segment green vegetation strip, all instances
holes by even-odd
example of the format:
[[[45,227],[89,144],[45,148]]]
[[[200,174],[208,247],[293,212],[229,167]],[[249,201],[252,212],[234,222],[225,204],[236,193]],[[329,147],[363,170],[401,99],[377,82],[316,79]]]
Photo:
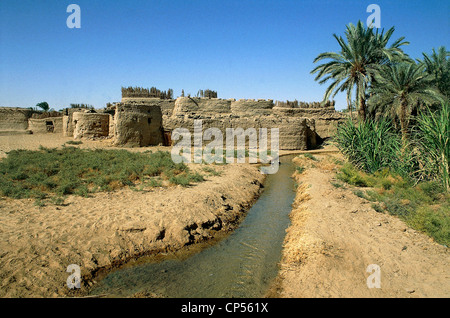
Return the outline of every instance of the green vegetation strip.
[[[435,239],[438,243],[449,246],[450,242],[450,193],[448,193],[441,182],[437,181],[425,181],[417,184],[412,182],[393,172],[386,168],[371,174],[366,173],[359,170],[349,163],[343,165],[337,175],[337,179],[351,185],[367,189],[355,189],[354,194],[372,202],[372,207],[378,212],[382,212],[386,211],[391,214],[397,216],[413,228],[426,233]]]
[[[0,162],[0,195],[15,198],[33,198],[40,200],[50,197],[56,198],[71,194],[83,196],[87,196],[91,193],[102,191],[109,191],[127,186],[133,187],[137,186],[144,187],[161,186],[163,181],[167,184],[187,186],[193,182],[199,182],[204,180],[202,175],[193,172],[184,164],[174,164],[169,153],[160,151],[156,152],[133,153],[126,150],[84,150],[77,147],[64,147],[60,149],[50,149],[41,147],[38,151],[22,150],[15,150],[8,153],[7,157]]]

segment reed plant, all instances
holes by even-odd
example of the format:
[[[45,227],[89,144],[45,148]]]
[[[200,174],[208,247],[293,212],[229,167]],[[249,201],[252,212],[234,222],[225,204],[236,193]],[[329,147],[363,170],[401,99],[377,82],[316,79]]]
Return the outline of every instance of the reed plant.
[[[378,122],[370,120],[366,120],[358,123],[356,123],[350,119],[338,126],[335,141],[337,146],[348,160],[358,168],[367,172],[372,173],[386,167],[397,165],[401,151],[402,144],[399,135],[394,132],[392,126],[389,121],[383,119]]]
[[[449,102],[444,102],[440,110],[433,112],[428,108],[425,112],[420,112],[417,120],[417,124],[415,128],[416,132],[416,143],[420,154],[419,158],[420,168],[420,174],[424,179],[435,180],[439,180],[448,192],[450,188],[449,168],[450,146],[450,115]]]

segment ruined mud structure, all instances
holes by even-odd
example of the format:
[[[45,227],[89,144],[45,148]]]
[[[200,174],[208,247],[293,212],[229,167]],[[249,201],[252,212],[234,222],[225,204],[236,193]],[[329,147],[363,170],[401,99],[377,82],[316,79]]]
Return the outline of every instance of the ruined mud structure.
[[[27,130],[28,126],[28,120],[32,115],[32,111],[28,109],[4,107],[0,107],[0,131],[23,131]]]
[[[63,133],[63,123],[61,113],[55,111],[43,113],[31,109],[4,107],[0,107],[0,134],[41,133]]]
[[[225,137],[227,128],[257,129],[266,128],[269,132],[269,142],[271,128],[279,128],[279,150],[303,150],[315,148],[323,139],[330,137],[334,133],[337,122],[347,118],[344,114],[335,111],[335,102],[319,103],[283,103],[270,100],[204,98],[206,97],[180,97],[176,99],[164,99],[152,97],[137,97],[123,96],[120,103],[110,104],[103,110],[92,110],[72,108],[64,110],[60,117],[34,118],[31,111],[18,108],[0,108],[0,130],[28,130],[34,133],[58,133],[78,139],[109,138],[113,140],[113,144],[118,146],[135,147],[158,145],[172,146],[171,134],[175,128],[187,128],[192,134],[194,130],[194,120],[201,119],[203,131],[209,128],[218,128]]]
[[[194,120],[202,119],[202,131],[212,127],[220,129],[223,135],[226,136],[226,128],[241,128],[245,130],[249,128],[267,128],[270,132],[270,128],[279,128],[279,146],[281,150],[303,150],[315,148],[323,139],[330,137],[334,133],[337,122],[346,118],[342,113],[336,112],[334,102],[320,103],[299,103],[298,107],[288,106],[284,103],[276,103],[272,100],[234,99],[205,98],[201,97],[180,97],[176,99],[167,99],[139,97],[123,97],[120,103],[109,106],[106,111],[113,115],[115,131],[114,136],[116,145],[136,145],[141,146],[162,144],[171,145],[171,132],[177,128],[187,128],[192,134],[194,130]],[[153,140],[143,133],[144,129],[152,132]],[[132,143],[128,142],[131,137],[123,138],[124,130],[127,135],[133,136]]]
[[[73,135],[74,139],[107,137],[109,136],[109,127],[110,115],[102,113],[82,112],[74,112],[72,119]]]

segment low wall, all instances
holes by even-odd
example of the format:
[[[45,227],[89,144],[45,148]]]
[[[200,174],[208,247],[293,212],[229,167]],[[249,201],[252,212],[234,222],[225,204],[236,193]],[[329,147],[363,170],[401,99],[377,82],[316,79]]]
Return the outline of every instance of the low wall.
[[[231,113],[231,100],[215,99],[217,98],[212,99],[193,97],[179,97],[175,102],[173,111],[172,116],[182,117],[186,115],[195,115],[212,116],[225,113]]]
[[[33,134],[46,133],[62,133],[63,131],[63,118],[61,117],[49,117],[47,118],[38,119],[36,118],[32,118],[28,119],[28,130],[32,131]]]
[[[123,97],[121,101],[122,104],[129,104],[127,105],[134,104],[144,105],[155,106],[160,106],[162,114],[164,115],[171,116],[173,112],[175,105],[176,100],[174,99],[167,99],[138,97]]]
[[[0,130],[26,130],[28,127],[28,119],[32,116],[32,111],[27,109],[20,108],[0,107]]]
[[[175,104],[172,115],[180,117],[185,116],[199,115],[213,117],[220,115],[227,114],[238,117],[261,115],[271,115],[274,105],[273,100],[261,100],[243,99],[239,100],[229,99],[228,100],[215,98],[209,99],[210,98],[187,97],[179,97],[175,102]]]
[[[314,121],[307,118],[295,118],[268,116],[258,116],[256,117],[235,117],[197,118],[202,120],[202,133],[209,128],[216,128],[220,130],[222,134],[224,145],[226,141],[226,129],[229,128],[242,128],[244,131],[250,128],[254,128],[259,135],[259,128],[267,128],[268,147],[271,147],[271,128],[279,128],[279,150],[304,150],[316,146],[315,131]],[[177,128],[187,128],[193,137],[194,131],[194,118],[183,118],[171,117],[164,120],[163,125],[163,129],[167,131],[172,131]],[[203,144],[205,145],[210,143],[210,141],[204,141]]]
[[[272,115],[273,114],[272,110],[274,106],[273,100],[266,100],[240,99],[231,103],[231,111],[233,115],[242,116],[268,115]]]

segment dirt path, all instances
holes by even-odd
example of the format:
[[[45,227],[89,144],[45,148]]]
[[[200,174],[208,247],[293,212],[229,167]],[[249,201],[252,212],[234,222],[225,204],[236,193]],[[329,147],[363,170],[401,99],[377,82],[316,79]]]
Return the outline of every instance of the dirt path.
[[[301,156],[296,161],[308,168],[301,174],[296,174],[296,180],[299,185],[293,211],[290,216],[292,224],[287,231],[280,273],[276,291],[272,291],[274,297],[446,297],[450,297],[450,260],[448,248],[436,243],[429,237],[410,228],[396,217],[377,212],[372,209],[369,202],[356,196],[348,189],[336,188],[330,184],[334,177],[336,166],[331,159],[332,155],[314,155],[321,160],[319,164]],[[366,271],[371,263],[380,267],[380,277],[373,269]],[[380,282],[380,288],[368,288],[367,280],[372,284]]]

